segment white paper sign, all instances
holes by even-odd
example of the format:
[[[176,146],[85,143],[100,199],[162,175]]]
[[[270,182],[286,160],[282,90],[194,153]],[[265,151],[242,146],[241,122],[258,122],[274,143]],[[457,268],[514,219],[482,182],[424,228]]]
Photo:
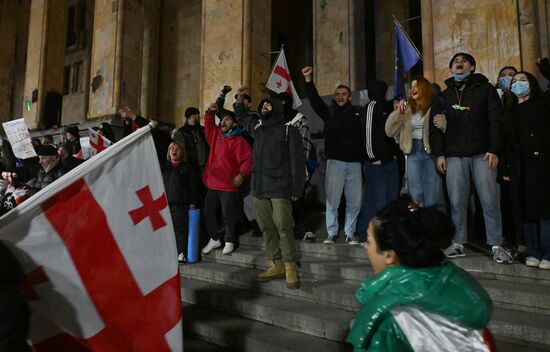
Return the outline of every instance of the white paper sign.
[[[8,139],[12,147],[13,152],[15,156],[19,159],[26,159],[37,156],[32,144],[31,137],[23,118],[15,120],[9,121],[2,124]]]
[[[86,160],[90,158],[91,157],[90,150],[90,141],[89,137],[82,137],[80,138],[81,152],[81,158],[80,156],[76,156],[84,160]]]

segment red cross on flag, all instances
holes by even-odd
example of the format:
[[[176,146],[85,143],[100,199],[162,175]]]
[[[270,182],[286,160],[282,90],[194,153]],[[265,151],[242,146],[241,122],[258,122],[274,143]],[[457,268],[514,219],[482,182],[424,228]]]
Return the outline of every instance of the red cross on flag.
[[[89,137],[90,151],[90,156],[93,156],[99,153],[104,150],[111,145],[112,145],[112,142],[99,133],[90,128],[88,130]]]
[[[153,140],[148,126],[137,131],[51,184],[0,219],[0,240],[8,246],[18,258],[26,274],[22,289],[31,307],[31,325],[28,338],[35,351],[183,351],[180,291],[175,237]]]
[[[279,93],[285,92],[293,97],[293,108],[295,109],[301,105],[303,105],[297,93],[293,84],[283,48],[282,47],[276,61],[270,76],[266,84],[266,87],[274,92]]]

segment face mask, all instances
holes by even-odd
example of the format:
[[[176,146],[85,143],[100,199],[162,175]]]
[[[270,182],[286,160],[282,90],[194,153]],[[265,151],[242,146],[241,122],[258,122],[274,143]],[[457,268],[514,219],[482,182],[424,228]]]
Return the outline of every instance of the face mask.
[[[467,71],[467,72],[460,74],[455,74],[453,73],[452,75],[454,79],[454,80],[459,82],[463,81],[470,75],[470,71]]]
[[[529,82],[525,81],[518,81],[514,83],[513,83],[511,87],[511,89],[512,93],[516,95],[518,97],[523,97],[529,94],[530,93],[530,89]]]
[[[501,76],[503,77],[499,77],[497,83],[498,88],[503,89],[501,90],[509,91],[512,79],[512,76]]]

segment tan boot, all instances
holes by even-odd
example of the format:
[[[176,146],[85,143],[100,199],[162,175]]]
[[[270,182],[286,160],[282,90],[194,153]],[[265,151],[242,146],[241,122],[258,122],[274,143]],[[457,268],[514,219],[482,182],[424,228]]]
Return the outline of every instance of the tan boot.
[[[287,288],[292,289],[297,289],[300,287],[300,283],[298,274],[296,266],[296,263],[292,262],[286,262],[285,265],[286,278],[286,282]]]
[[[262,273],[258,276],[258,281],[264,282],[267,281],[278,278],[282,278],[285,277],[285,267],[282,261],[280,260],[270,260],[269,262],[270,266],[267,271],[266,271]]]

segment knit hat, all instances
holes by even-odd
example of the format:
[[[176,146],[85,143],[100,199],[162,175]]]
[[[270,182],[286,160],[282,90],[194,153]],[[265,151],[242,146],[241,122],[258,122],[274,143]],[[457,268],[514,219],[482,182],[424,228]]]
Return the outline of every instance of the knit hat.
[[[58,153],[57,148],[52,145],[42,145],[35,148],[37,155],[42,156],[50,156],[57,155]]]
[[[451,59],[449,63],[449,69],[451,69],[454,61],[455,60],[457,56],[461,56],[467,61],[471,64],[470,65],[474,67],[474,70],[475,72],[476,62],[473,56],[467,53],[456,53]]]
[[[197,108],[193,107],[190,107],[185,110],[185,115],[186,119],[187,119],[193,115],[198,114],[200,114],[200,112]]]
[[[80,138],[79,131],[79,130],[78,126],[73,126],[75,125],[67,127],[67,128],[66,132],[72,135],[78,139]]]

